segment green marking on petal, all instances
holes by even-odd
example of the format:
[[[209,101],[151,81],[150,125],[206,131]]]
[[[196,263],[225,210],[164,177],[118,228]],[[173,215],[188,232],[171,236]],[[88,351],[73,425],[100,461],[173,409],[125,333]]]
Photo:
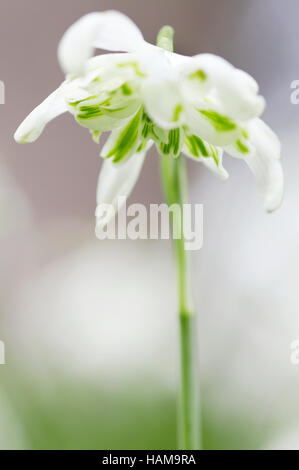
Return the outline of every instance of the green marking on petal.
[[[151,126],[146,123],[145,123],[142,128],[141,134],[144,139],[147,139],[151,130]]]
[[[195,135],[192,136],[192,137],[196,145],[200,152],[203,157],[208,157],[209,155],[209,153],[203,140],[197,136]]]
[[[121,68],[126,67],[132,67],[136,75],[140,76],[141,77],[145,77],[145,74],[141,71],[138,63],[136,62],[123,62],[125,63],[120,63],[116,65]]]
[[[127,107],[128,106],[124,106],[116,108],[110,108],[102,106],[102,109],[105,115],[109,114],[107,115],[111,114],[113,115],[114,113],[122,111],[126,109]]]
[[[242,132],[242,134],[244,138],[248,140],[249,137],[247,132],[243,127]]]
[[[176,122],[179,120],[181,112],[182,112],[183,108],[181,104],[179,104],[175,107],[173,115],[173,121]]]
[[[212,151],[212,156],[218,168],[219,164],[219,152],[217,148],[213,146],[210,145],[211,153]]]
[[[198,70],[192,73],[188,76],[189,79],[194,80],[194,79],[199,80],[203,82],[208,78],[203,70]]]
[[[94,95],[80,100],[72,101],[68,101],[68,103],[71,107],[75,108],[82,103],[87,101],[92,100],[97,98],[98,97]]]
[[[142,120],[141,132],[141,136],[144,140],[148,139],[152,131],[153,124],[151,120],[147,114],[143,111]]]
[[[219,165],[219,149],[215,146],[211,145],[204,141],[197,135],[185,135],[185,143],[189,151],[193,157],[198,158],[202,157],[205,158],[213,158],[217,166]]]
[[[71,104],[77,114],[75,114],[76,119],[80,122],[107,116],[111,118],[120,119],[124,119],[134,115],[140,105],[138,96],[134,92],[133,88],[128,83],[124,83],[120,87],[108,92],[102,92],[98,95],[90,97],[86,99],[80,100]]]
[[[168,141],[168,133],[170,132],[158,126],[153,124],[152,129],[151,131],[153,140],[154,140],[157,142],[162,141],[160,142],[167,143]]]
[[[182,140],[182,132],[180,128],[175,128],[168,131],[168,138],[167,142],[161,142],[160,140],[156,141],[157,147],[160,154],[165,155],[170,155],[175,158],[179,156],[181,150]]]
[[[233,130],[237,128],[237,126],[229,117],[221,115],[215,111],[211,110],[197,110],[207,119],[208,119],[211,124],[217,131],[222,132],[228,132]]]
[[[97,130],[90,130],[90,132],[92,136],[93,141],[97,144],[99,144],[100,140],[101,132]]]
[[[186,136],[185,141],[185,143],[191,154],[196,158],[200,157],[199,156],[199,154],[197,146],[193,138],[193,136]]]
[[[249,153],[249,149],[248,148],[241,140],[237,140],[236,142],[236,146],[238,150],[239,151],[244,154],[247,153]]]
[[[147,142],[143,141],[145,142],[141,142],[139,146],[136,151],[138,153],[139,153],[145,149],[147,145]]]
[[[121,90],[124,95],[130,95],[134,92],[133,91],[130,86],[126,83],[125,83],[121,86]]]
[[[75,109],[77,107],[78,101],[76,102],[72,102],[70,101],[68,102],[69,106],[70,106]]]
[[[200,156],[204,157],[208,157],[211,155],[206,145],[203,140],[199,137],[195,135],[190,135],[192,136],[186,136],[185,141],[186,144],[192,155],[197,158]]]
[[[88,113],[93,113],[98,111],[99,109],[99,105],[84,105],[79,108],[79,110],[80,112],[85,113],[85,112]]]
[[[82,106],[84,107],[80,108],[80,112],[77,116],[77,119],[85,120],[90,119],[96,118],[104,115],[104,114],[100,108],[99,106],[93,106],[87,107],[89,106]]]
[[[139,110],[132,120],[126,126],[118,137],[116,142],[114,146],[106,156],[106,158],[113,157],[113,162],[116,163],[124,159],[135,146],[139,135],[139,128],[141,116],[141,110]]]

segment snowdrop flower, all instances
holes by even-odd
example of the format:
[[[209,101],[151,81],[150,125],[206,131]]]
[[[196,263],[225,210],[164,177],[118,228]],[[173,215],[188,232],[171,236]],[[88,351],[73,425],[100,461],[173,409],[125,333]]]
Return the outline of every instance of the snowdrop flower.
[[[146,42],[137,26],[125,15],[115,10],[98,13],[90,13],[80,19],[67,30],[59,45],[58,54],[59,60],[67,79],[44,102],[34,109],[16,131],[15,138],[19,143],[33,142],[39,137],[48,122],[62,113],[69,111],[80,125],[89,129],[95,141],[99,142],[101,133],[107,131],[111,133],[101,151],[101,156],[106,159],[99,178],[97,202],[116,205],[117,197],[129,195],[138,177],[148,148],[154,143],[160,154],[176,158],[183,152],[187,156],[204,164],[223,180],[229,176],[222,164],[223,152],[244,160],[254,174],[263,197],[266,210],[271,211],[278,207],[282,199],[283,177],[280,162],[280,142],[270,128],[259,118],[264,111],[265,101],[258,93],[258,86],[254,79],[246,73],[235,68],[225,60],[212,54],[202,54],[191,57],[179,55]],[[114,53],[92,57],[94,48],[106,49]],[[102,225],[100,217],[97,222]]]

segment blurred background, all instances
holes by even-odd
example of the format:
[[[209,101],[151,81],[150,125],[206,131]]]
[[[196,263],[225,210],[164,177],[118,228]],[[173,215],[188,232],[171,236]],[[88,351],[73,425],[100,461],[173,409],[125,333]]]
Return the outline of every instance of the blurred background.
[[[285,180],[285,196],[283,206],[272,215],[266,214],[252,176],[243,162],[227,157],[223,164],[231,175],[227,181],[220,181],[199,163],[188,162],[191,183],[190,200],[204,204],[204,246],[194,257],[194,286],[198,315],[198,332],[200,339],[200,374],[203,421],[203,440],[205,449],[299,449],[299,367],[290,363],[290,343],[299,337],[299,305],[298,290],[299,268],[299,186],[298,181],[299,107],[290,103],[290,82],[299,78],[298,29],[299,2],[290,0],[282,7],[281,0],[153,0],[149,2],[138,0],[0,0],[0,78],[5,84],[5,104],[0,106],[0,338],[6,345],[6,365],[0,365],[0,449],[174,449],[176,445],[177,330],[175,276],[170,243],[166,241],[97,241],[94,235],[94,217],[96,182],[101,163],[98,149],[85,129],[79,128],[70,115],[64,115],[50,124],[37,143],[21,147],[13,141],[13,133],[24,117],[62,81],[63,77],[56,58],[57,43],[67,27],[83,14],[97,10],[118,9],[130,16],[142,30],[147,41],[154,42],[159,29],[164,23],[175,27],[176,52],[191,55],[202,52],[217,53],[255,77],[268,104],[264,119],[282,139]],[[163,201],[159,180],[158,156],[151,152],[129,202],[155,203]]]

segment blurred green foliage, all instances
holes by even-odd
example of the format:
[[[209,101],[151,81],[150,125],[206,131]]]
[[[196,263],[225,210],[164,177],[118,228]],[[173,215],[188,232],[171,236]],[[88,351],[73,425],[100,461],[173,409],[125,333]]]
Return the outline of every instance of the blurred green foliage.
[[[176,448],[176,400],[174,394],[152,384],[147,386],[134,385],[110,386],[92,382],[86,379],[81,380],[54,374],[38,380],[22,373],[13,373],[4,366],[1,370],[1,386],[7,396],[24,433],[28,449],[76,449],[125,450],[152,449],[163,450]],[[269,425],[257,427],[255,419],[233,416],[219,416],[215,419],[214,410],[208,408],[208,392],[204,401],[206,405],[203,412],[203,440],[205,449],[255,449],[261,447],[267,437]],[[12,441],[11,448],[15,448]]]

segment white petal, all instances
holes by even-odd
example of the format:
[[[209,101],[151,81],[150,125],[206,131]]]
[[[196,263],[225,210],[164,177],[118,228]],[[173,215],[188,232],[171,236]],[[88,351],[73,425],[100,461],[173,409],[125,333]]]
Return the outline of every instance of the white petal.
[[[214,96],[218,98],[224,113],[237,120],[245,121],[261,115],[265,106],[265,102],[262,96],[258,95],[258,86],[255,80],[245,72],[235,68],[228,62],[220,57],[210,54],[201,54],[191,58],[182,66],[180,66],[181,74],[186,81],[190,81],[190,77],[194,72],[199,71],[206,77],[205,83],[209,85]]]
[[[147,79],[144,83],[141,92],[147,113],[155,123],[165,129],[171,129],[180,126],[183,122],[184,117],[183,112],[183,106],[181,96],[176,82],[171,80],[163,80]]]
[[[206,166],[217,176],[221,179],[226,180],[229,176],[228,172],[227,172],[223,166],[222,161],[222,153],[217,166],[215,160],[211,157],[205,158],[201,158],[200,161]]]
[[[92,131],[96,131],[100,133],[105,132],[112,131],[112,132],[116,129],[120,128],[126,120],[124,119],[116,119],[112,117],[104,115],[101,116],[97,118],[91,119],[87,119],[85,120],[80,118],[80,113],[78,118],[78,116],[76,116],[77,123],[84,127],[91,130]]]
[[[59,115],[67,111],[67,107],[65,98],[66,94],[70,87],[64,82],[59,88],[52,93],[39,105],[31,112],[19,126],[14,135],[15,140],[19,143],[30,143],[35,141],[41,134],[46,124]]]
[[[228,173],[223,166],[222,159],[223,161],[223,153],[222,149],[218,148],[218,165],[213,157],[213,156],[204,157],[200,155],[200,156],[196,157],[192,154],[186,145],[184,143],[183,152],[185,155],[193,160],[203,163],[206,167],[210,169],[215,175],[224,180],[228,178]]]
[[[256,149],[255,155],[244,158],[256,178],[260,190],[264,198],[264,205],[266,210],[270,212],[276,209],[281,203],[283,195],[283,173],[280,161],[281,147],[280,141],[272,130],[260,119],[254,119],[248,123],[248,131],[250,140]]]
[[[186,119],[186,124],[191,131],[205,140],[209,143],[216,146],[224,146],[229,145],[238,139],[241,133],[241,130],[237,122],[233,121],[227,116],[222,114],[215,110],[213,104],[203,106],[197,109],[193,105],[185,103],[184,108]],[[208,117],[210,114],[211,118]]]
[[[149,147],[147,147],[144,151],[134,154],[131,158],[121,165],[115,165],[110,158],[105,160],[99,175],[97,192],[96,226],[100,229],[107,225],[107,224],[113,215],[113,211],[109,212],[108,216],[102,213],[102,205],[107,204],[111,206],[116,213],[119,208],[119,201],[125,202],[136,183],[140,173],[145,157],[147,151]]]
[[[73,108],[70,105],[70,111],[73,112],[78,123],[84,127],[101,132],[109,131],[110,130],[120,128],[126,124],[128,119],[135,115],[140,106],[140,102],[137,95],[133,95],[129,97],[123,96],[119,93],[115,92],[111,97],[110,104],[105,106],[102,104],[106,98],[104,94],[100,94],[99,97],[83,100]]]
[[[137,80],[144,77],[144,72],[141,68],[141,62],[139,57],[137,54],[127,53],[114,53],[110,54],[105,54],[94,56],[87,61],[85,75],[81,78],[83,86],[90,86],[92,82],[96,81],[98,86],[105,89],[111,90],[120,86],[126,81]]]
[[[179,72],[184,69],[189,62],[190,62],[190,56],[187,56],[179,54],[174,52],[164,51],[165,56],[172,66],[177,69],[178,73]]]
[[[78,75],[83,73],[86,62],[93,54],[93,48],[99,48],[114,51],[125,51],[129,52],[138,50],[143,47],[145,42],[141,33],[137,26],[125,15],[119,12],[112,10],[102,12],[96,12],[85,15],[72,25],[65,33],[59,45],[58,52],[58,57],[63,70],[67,73]]]
[[[230,155],[236,158],[244,159],[245,157],[248,158],[255,154],[256,150],[252,143],[245,137],[244,136],[240,136],[240,138],[235,142],[229,145],[224,147],[225,152],[226,152]]]

